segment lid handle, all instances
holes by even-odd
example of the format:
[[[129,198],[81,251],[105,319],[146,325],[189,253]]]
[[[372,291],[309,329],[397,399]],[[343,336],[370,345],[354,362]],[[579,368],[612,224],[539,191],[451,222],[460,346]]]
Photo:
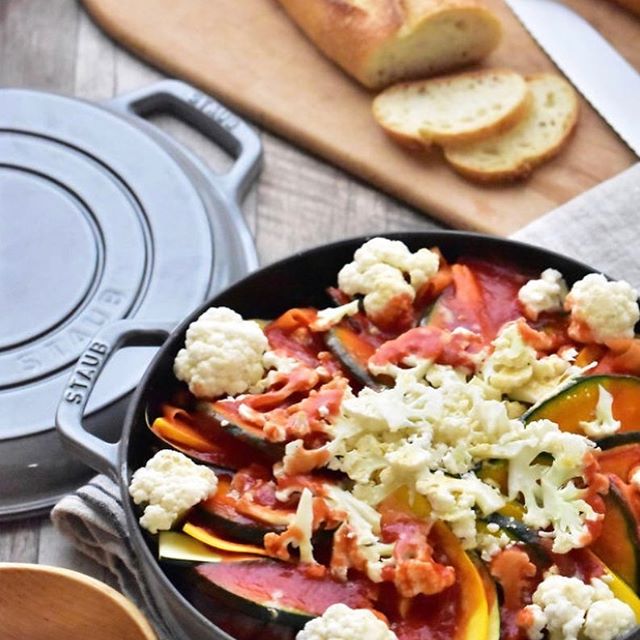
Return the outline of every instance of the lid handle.
[[[146,322],[138,320],[122,320],[107,325],[96,334],[77,361],[66,385],[56,415],[56,425],[66,448],[86,464],[100,472],[112,475],[116,473],[118,464],[117,452],[119,443],[108,443],[85,429],[83,419],[87,403],[101,372],[112,355],[122,347],[131,346],[157,346],[163,343],[174,325]]]
[[[110,99],[107,104],[113,108],[143,117],[155,113],[162,112],[169,113],[191,125],[219,145],[235,159],[235,163],[227,173],[219,176],[222,188],[238,202],[243,199],[260,169],[262,161],[262,146],[258,134],[240,118],[212,97],[185,83],[175,80],[164,80],[147,87]]]

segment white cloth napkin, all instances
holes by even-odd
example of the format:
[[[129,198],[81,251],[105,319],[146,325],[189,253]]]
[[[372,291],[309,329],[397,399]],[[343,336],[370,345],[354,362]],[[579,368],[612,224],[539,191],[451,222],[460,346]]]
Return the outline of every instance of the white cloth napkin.
[[[640,246],[640,163],[557,209],[514,234],[513,238],[563,253],[586,263],[616,279],[626,279],[640,290],[640,260],[637,256]],[[63,498],[52,510],[53,525],[70,538],[78,549],[112,571],[117,578],[123,592],[140,606],[155,627],[160,638],[171,638],[143,581],[135,554],[126,535],[126,525],[117,485],[105,476],[98,476],[75,493]]]

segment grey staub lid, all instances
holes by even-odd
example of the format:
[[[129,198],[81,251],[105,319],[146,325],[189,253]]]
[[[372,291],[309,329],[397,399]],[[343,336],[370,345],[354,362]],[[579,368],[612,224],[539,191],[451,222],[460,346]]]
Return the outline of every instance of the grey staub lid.
[[[176,323],[209,296],[257,267],[255,248],[237,205],[258,170],[261,153],[259,139],[243,122],[205,94],[179,82],[166,81],[102,105],[35,91],[0,89],[0,390],[0,520],[42,512],[92,473],[64,452],[54,428],[54,416],[69,370],[99,327],[123,317]],[[88,427],[108,439],[116,440],[127,399],[154,351],[148,347],[119,352],[103,373],[89,405]],[[198,159],[139,116],[157,110],[170,112],[200,129],[237,158],[230,173],[216,177]]]

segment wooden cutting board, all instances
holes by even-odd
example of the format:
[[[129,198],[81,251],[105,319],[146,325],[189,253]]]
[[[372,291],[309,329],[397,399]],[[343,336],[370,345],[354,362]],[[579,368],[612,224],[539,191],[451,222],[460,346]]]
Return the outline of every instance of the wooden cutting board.
[[[82,0],[94,19],[115,39],[155,65],[202,88],[257,123],[451,225],[501,234],[509,234],[542,214],[628,167],[636,157],[585,102],[582,106],[579,124],[573,139],[557,158],[535,172],[528,181],[506,186],[478,186],[457,176],[437,154],[409,153],[388,140],[374,122],[369,111],[372,96],[316,51],[272,0]],[[569,4],[587,18],[640,70],[640,20],[606,0],[568,0]],[[502,43],[484,66],[508,66],[524,73],[555,68],[501,0],[487,0],[503,19],[505,35]]]

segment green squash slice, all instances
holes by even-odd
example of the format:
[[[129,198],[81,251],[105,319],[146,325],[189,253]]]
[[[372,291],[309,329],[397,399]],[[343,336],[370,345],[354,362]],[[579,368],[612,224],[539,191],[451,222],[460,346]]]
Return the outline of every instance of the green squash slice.
[[[196,578],[203,591],[222,603],[257,618],[299,628],[312,618],[320,615],[332,604],[342,602],[353,608],[371,608],[370,583],[360,579],[354,579],[347,582],[337,582],[329,576],[318,578],[307,577],[303,567],[268,559],[258,559],[246,562],[202,564],[194,569]]]
[[[640,431],[640,378],[632,376],[614,375],[599,375],[581,378],[571,385],[563,389],[557,394],[531,409],[523,416],[523,420],[528,423],[536,420],[547,419],[557,423],[564,432],[585,433],[579,423],[593,421],[596,417],[596,406],[600,395],[599,388],[602,387],[613,396],[612,416],[621,422],[620,428],[616,434],[606,438],[609,447],[622,442],[621,437],[626,434]]]
[[[602,561],[638,594],[640,587],[640,531],[626,492],[624,484],[616,476],[610,475],[610,491],[604,498],[606,510],[601,534],[592,544],[590,548]]]

